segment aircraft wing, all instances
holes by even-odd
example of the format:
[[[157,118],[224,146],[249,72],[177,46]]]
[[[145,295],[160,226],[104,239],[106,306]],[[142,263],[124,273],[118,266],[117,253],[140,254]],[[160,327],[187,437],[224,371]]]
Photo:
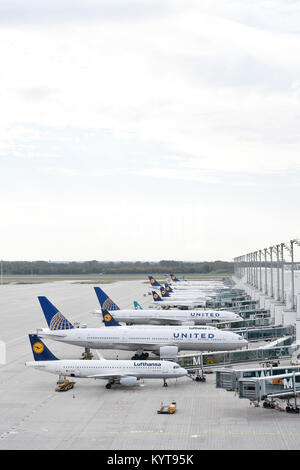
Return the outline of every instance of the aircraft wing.
[[[39,332],[39,336],[42,337],[46,337],[50,339],[53,337],[56,338],[63,338],[67,336],[68,335],[60,334],[62,333],[57,334],[50,332],[52,333],[47,333]],[[69,329],[68,331],[70,331]]]

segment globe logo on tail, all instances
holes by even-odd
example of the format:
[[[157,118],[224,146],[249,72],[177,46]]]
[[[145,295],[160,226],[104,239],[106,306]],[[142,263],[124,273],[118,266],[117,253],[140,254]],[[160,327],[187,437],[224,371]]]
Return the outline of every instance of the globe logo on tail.
[[[119,309],[113,301],[109,298],[107,298],[103,304],[102,309],[103,310],[111,311],[113,310],[117,310]]]
[[[71,323],[59,312],[57,312],[53,317],[51,320],[50,325],[50,329],[53,330],[71,329],[72,327]]]

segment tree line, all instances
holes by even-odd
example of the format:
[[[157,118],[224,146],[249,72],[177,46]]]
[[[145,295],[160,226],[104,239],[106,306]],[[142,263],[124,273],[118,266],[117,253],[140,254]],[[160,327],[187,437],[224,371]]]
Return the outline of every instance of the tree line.
[[[26,261],[2,261],[2,273],[8,275],[48,275],[71,274],[136,274],[167,273],[171,272],[185,274],[197,273],[202,274],[213,272],[233,272],[233,262],[220,261],[186,262],[182,261],[162,260],[158,262],[142,262],[138,261],[134,262],[121,261],[113,262],[104,262],[93,260],[92,261],[76,262]]]

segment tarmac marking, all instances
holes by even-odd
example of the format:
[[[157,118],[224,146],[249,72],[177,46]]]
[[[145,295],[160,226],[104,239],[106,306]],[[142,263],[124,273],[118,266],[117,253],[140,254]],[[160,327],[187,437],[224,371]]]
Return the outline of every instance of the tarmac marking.
[[[132,434],[160,434],[181,436],[184,435],[190,436],[192,438],[201,437],[208,434],[215,435],[216,433],[213,429],[211,432],[205,431],[198,431],[198,433],[190,434],[190,432],[185,432],[179,431],[181,432],[158,430],[129,430],[131,431],[125,430],[127,431],[105,431],[105,434],[128,434],[128,432]],[[234,432],[230,430],[223,433],[219,432],[218,434],[227,434],[231,436],[245,436],[249,435],[264,436],[268,435],[271,436],[282,436],[281,432],[279,431],[272,433],[261,432],[261,433],[254,431],[250,431],[246,433],[242,431],[240,432]],[[295,433],[290,432],[289,435],[294,436],[299,435],[299,432],[293,432]],[[95,432],[86,432],[86,434],[95,434]]]

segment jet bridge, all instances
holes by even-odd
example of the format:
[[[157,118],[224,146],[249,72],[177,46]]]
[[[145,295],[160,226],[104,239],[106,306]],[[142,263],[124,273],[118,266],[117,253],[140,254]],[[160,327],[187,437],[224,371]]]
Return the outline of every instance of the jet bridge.
[[[229,321],[216,323],[216,322],[212,323],[212,326],[217,326],[217,328],[228,328],[230,329],[237,328],[241,329],[242,328],[259,327],[270,326],[272,325],[273,319],[269,318],[253,318],[255,319]]]
[[[241,378],[238,382],[238,394],[239,398],[248,398],[255,406],[259,406],[260,402],[263,401],[263,408],[271,408],[284,409],[282,405],[283,403],[286,405],[285,410],[288,412],[292,412],[299,413],[299,408],[297,402],[297,398],[300,393],[300,372],[290,372],[292,373],[273,375],[265,377],[247,379],[249,378]],[[289,401],[294,398],[294,405]]]
[[[252,310],[250,311],[256,310],[260,310],[258,305],[258,301],[252,300],[247,300],[243,302],[229,302],[224,305],[219,302],[215,302],[214,305],[215,308],[224,309],[229,309],[237,313]]]
[[[292,324],[287,326],[269,326],[254,328],[230,328],[230,331],[240,335],[246,339],[250,342],[269,340],[273,340],[285,336],[295,336],[295,328]]]
[[[295,372],[300,372],[300,366],[284,366],[280,367],[278,366],[270,365],[269,367],[265,367],[249,369],[236,369],[224,368],[216,370],[216,388],[220,388],[225,389],[228,391],[237,391],[238,389],[239,380],[242,379],[248,380],[248,379],[287,374]]]
[[[271,317],[270,310],[264,309],[253,309],[251,310],[240,310],[242,311],[237,310],[237,312],[244,320],[251,319],[269,318]]]
[[[253,362],[266,362],[266,361],[290,358],[295,349],[293,346],[281,346],[276,348],[263,349],[259,348],[255,349],[249,349],[233,351],[214,352],[202,353],[196,353],[189,355],[178,355],[177,360],[179,365],[189,370],[210,369],[222,366],[229,366],[235,364],[239,364]]]

